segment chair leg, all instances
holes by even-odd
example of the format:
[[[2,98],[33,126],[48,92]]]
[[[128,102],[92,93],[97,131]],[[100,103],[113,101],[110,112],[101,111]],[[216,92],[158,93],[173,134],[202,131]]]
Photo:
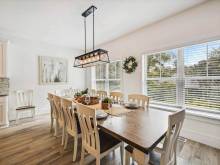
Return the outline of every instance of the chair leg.
[[[51,116],[51,125],[50,132],[54,131],[53,130],[54,120]]]
[[[68,148],[67,147],[68,143],[68,139],[69,135],[68,136],[67,130],[65,136],[64,149]]]
[[[126,151],[126,160],[125,165],[130,165],[130,155],[128,151]]]
[[[58,130],[59,126],[58,121],[56,118],[55,129],[54,136],[56,136],[57,138],[58,134]]]
[[[100,165],[100,157],[96,157],[96,165]]]
[[[65,128],[63,126],[62,131],[62,140],[61,145],[63,146],[64,145],[65,137]]]
[[[85,151],[83,147],[82,146],[81,152],[81,156],[80,165],[84,165],[84,157]]]
[[[78,137],[75,137],[74,140],[74,144],[73,157],[73,161],[76,161],[77,154],[78,142]]]
[[[124,143],[123,141],[120,147],[121,160],[121,164],[124,165]]]

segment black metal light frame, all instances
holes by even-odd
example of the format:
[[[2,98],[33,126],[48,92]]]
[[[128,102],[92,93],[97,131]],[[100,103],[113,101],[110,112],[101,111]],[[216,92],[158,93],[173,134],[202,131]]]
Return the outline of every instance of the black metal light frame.
[[[85,53],[79,56],[75,57],[74,67],[83,68],[90,67],[96,65],[98,63],[108,63],[110,62],[108,54],[108,51],[107,51],[103,49],[96,49],[95,51],[95,46],[94,29],[94,12],[97,8],[94,6],[90,6],[87,10],[82,13],[83,18],[84,16],[84,21],[85,39]],[[87,47],[86,46],[86,17],[90,15],[91,13],[93,16],[93,50],[89,52],[86,52]],[[104,58],[105,56],[105,60]]]

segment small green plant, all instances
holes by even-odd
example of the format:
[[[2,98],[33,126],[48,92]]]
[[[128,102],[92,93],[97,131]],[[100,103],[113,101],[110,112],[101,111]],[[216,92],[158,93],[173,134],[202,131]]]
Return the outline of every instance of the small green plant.
[[[107,103],[111,104],[112,102],[111,98],[107,97],[103,99],[102,102],[103,103]]]
[[[88,88],[86,88],[86,89],[79,92],[76,92],[74,96],[77,97],[79,97],[83,95],[88,94]]]
[[[77,97],[82,96],[81,92],[76,92],[74,96]]]

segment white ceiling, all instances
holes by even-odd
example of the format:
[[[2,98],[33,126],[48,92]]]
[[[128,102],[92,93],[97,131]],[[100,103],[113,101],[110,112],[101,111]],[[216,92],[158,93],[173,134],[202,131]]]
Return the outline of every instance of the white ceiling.
[[[96,33],[95,37],[96,41],[96,45],[115,39],[123,35],[142,27],[165,18],[202,3],[207,0],[92,0],[18,0],[0,0],[0,33],[10,34],[11,36],[20,37],[35,41],[46,42],[46,43],[70,47],[80,49],[84,49],[84,42],[83,19],[81,13],[91,5],[93,4],[99,8],[95,13],[96,17],[95,18]],[[89,38],[89,42],[91,43],[91,17],[88,17],[88,26],[87,26]]]

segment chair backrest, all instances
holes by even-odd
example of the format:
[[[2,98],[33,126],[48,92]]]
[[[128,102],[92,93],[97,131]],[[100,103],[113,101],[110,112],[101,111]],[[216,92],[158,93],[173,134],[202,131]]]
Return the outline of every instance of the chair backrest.
[[[95,109],[91,108],[79,103],[77,103],[77,111],[80,124],[80,126],[82,133],[82,143],[86,150],[91,154],[96,154],[100,153],[100,142],[99,135],[98,131],[96,118]]]
[[[112,101],[119,103],[117,102],[122,101],[123,97],[123,93],[119,92],[110,92],[110,97],[114,100]]]
[[[131,101],[135,102],[140,106],[146,109],[147,111],[149,107],[149,103],[150,97],[146,96],[147,95],[137,94],[131,94],[129,95],[128,96],[128,100]]]
[[[67,131],[73,133],[71,134],[76,135],[78,131],[77,130],[77,126],[76,117],[72,103],[72,101],[65,99],[62,98],[61,101],[61,105],[64,115],[66,126]]]
[[[89,95],[92,96],[96,96],[96,90],[95,89],[91,89],[89,92]]]
[[[64,125],[65,121],[63,112],[61,104],[61,98],[59,96],[55,95],[53,97],[54,109],[56,112],[57,118],[60,125]]]
[[[33,90],[19,90],[15,91],[16,93],[16,105],[17,107],[28,106],[33,106]]]
[[[175,155],[177,143],[177,140],[181,129],[185,118],[185,110],[181,110],[169,116],[168,124],[168,128],[165,139],[163,146],[163,151],[164,151],[162,155],[161,156],[161,164],[159,165],[167,165],[172,164],[175,160]]]
[[[102,99],[106,97],[107,97],[107,92],[105,91],[97,91],[97,95]]]

